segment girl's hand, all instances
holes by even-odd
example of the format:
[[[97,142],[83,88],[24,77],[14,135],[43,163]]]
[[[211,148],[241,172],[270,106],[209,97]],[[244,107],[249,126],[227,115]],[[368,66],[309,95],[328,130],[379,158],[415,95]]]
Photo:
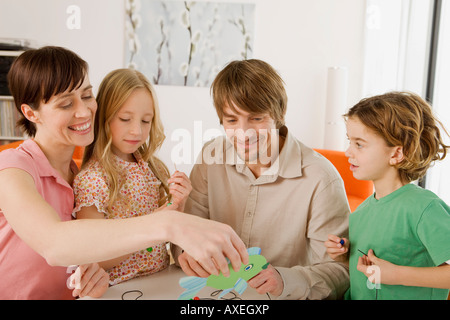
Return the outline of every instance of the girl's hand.
[[[187,200],[192,189],[191,183],[189,179],[184,172],[176,171],[175,172],[168,181],[169,185],[169,192],[172,196],[172,204],[176,206],[176,211],[184,211],[184,207]],[[175,209],[173,206],[172,209]]]
[[[96,298],[100,297],[105,293],[109,286],[109,276],[104,269],[100,267],[97,263],[90,264],[80,265],[72,276],[71,275],[70,284],[71,288],[74,288],[72,295],[75,297],[83,297],[88,296]]]
[[[331,259],[332,259],[338,262],[344,262],[344,263],[348,262],[348,255],[347,255],[349,247],[350,244],[348,239],[344,238],[337,237],[336,235],[330,235],[332,234],[328,235],[328,240],[324,242],[326,249],[327,247],[327,252]],[[344,242],[343,246],[341,243],[342,239]]]
[[[169,203],[167,200],[165,203],[158,208],[153,211],[153,212],[157,212],[167,210],[178,210],[178,205],[173,203]]]
[[[390,285],[394,285],[399,284],[396,275],[398,266],[387,261],[376,257],[372,249],[371,248],[365,256],[359,257],[357,266],[357,270],[365,274],[369,279],[373,283],[380,283]]]

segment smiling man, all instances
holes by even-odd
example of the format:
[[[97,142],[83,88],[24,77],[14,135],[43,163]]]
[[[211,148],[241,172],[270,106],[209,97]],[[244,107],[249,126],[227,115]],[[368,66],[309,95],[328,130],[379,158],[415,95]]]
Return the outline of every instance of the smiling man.
[[[220,137],[205,144],[201,155],[191,172],[192,191],[186,205],[185,212],[229,224],[237,233],[248,247],[259,247],[270,265],[256,276],[249,280],[248,284],[262,294],[269,293],[276,299],[339,299],[348,287],[348,270],[344,265],[332,261],[328,258],[324,244],[329,233],[346,237],[348,233],[348,221],[349,209],[342,179],[330,162],[292,136],[284,123],[287,106],[287,97],[281,77],[270,65],[260,60],[231,61],[217,76],[212,85],[212,94],[218,117],[226,132],[226,137]],[[205,277],[209,275],[200,264],[179,249],[173,249],[174,255],[182,269],[189,275]]]

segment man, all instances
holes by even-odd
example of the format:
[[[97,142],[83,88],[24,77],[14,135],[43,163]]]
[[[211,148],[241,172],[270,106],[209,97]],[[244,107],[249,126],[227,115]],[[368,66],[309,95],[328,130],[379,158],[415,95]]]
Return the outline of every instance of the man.
[[[230,62],[217,76],[212,85],[213,100],[219,118],[227,134],[207,143],[192,171],[190,177],[193,189],[187,202],[185,212],[229,224],[237,233],[248,247],[260,247],[270,265],[247,283],[261,294],[268,293],[279,299],[339,299],[348,287],[348,271],[347,267],[328,258],[324,244],[329,233],[347,237],[349,208],[342,179],[329,161],[300,142],[290,134],[284,123],[287,105],[287,98],[282,79],[271,66],[259,59]],[[174,257],[186,274],[204,277],[210,276],[202,266],[185,252],[175,247]]]

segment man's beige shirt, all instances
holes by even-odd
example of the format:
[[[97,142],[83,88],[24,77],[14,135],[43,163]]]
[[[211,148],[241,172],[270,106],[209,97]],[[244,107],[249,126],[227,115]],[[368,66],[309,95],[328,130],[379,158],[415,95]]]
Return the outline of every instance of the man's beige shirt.
[[[185,207],[187,213],[225,223],[233,227],[247,247],[261,247],[262,255],[275,267],[282,277],[284,284],[284,289],[280,299],[332,299],[341,298],[349,284],[348,271],[344,265],[334,262],[328,257],[324,243],[329,233],[344,237],[348,237],[348,228],[349,208],[342,179],[332,164],[325,158],[297,140],[283,127],[280,131],[280,135],[285,135],[285,143],[277,160],[266,173],[256,179],[244,162],[235,156],[234,148],[225,137],[220,137],[205,144],[202,153],[193,168],[190,177],[193,189]],[[173,252],[176,258],[180,253],[179,249]]]

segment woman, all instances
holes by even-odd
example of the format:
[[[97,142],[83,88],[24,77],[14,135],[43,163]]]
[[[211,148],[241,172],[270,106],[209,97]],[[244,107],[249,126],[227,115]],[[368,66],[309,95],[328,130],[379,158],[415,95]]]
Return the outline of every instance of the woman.
[[[146,216],[120,220],[71,220],[70,216],[73,208],[73,195],[71,184],[78,170],[71,159],[75,146],[85,146],[93,142],[93,121],[97,106],[89,80],[87,63],[71,51],[57,47],[46,47],[36,50],[28,50],[16,59],[8,75],[9,86],[17,107],[24,116],[19,123],[32,139],[25,141],[18,149],[2,151],[0,160],[0,299],[60,299],[69,298],[66,286],[66,269],[60,266],[85,265],[95,261],[104,261],[167,241],[173,242],[181,247],[213,274],[229,274],[226,256],[230,259],[234,269],[238,270],[242,262],[247,263],[248,259],[244,244],[229,226],[170,210],[166,210]],[[80,294],[103,294],[105,286],[96,276],[91,276],[92,281],[84,285],[82,276],[81,287],[89,292]],[[87,278],[92,274],[85,271]]]

